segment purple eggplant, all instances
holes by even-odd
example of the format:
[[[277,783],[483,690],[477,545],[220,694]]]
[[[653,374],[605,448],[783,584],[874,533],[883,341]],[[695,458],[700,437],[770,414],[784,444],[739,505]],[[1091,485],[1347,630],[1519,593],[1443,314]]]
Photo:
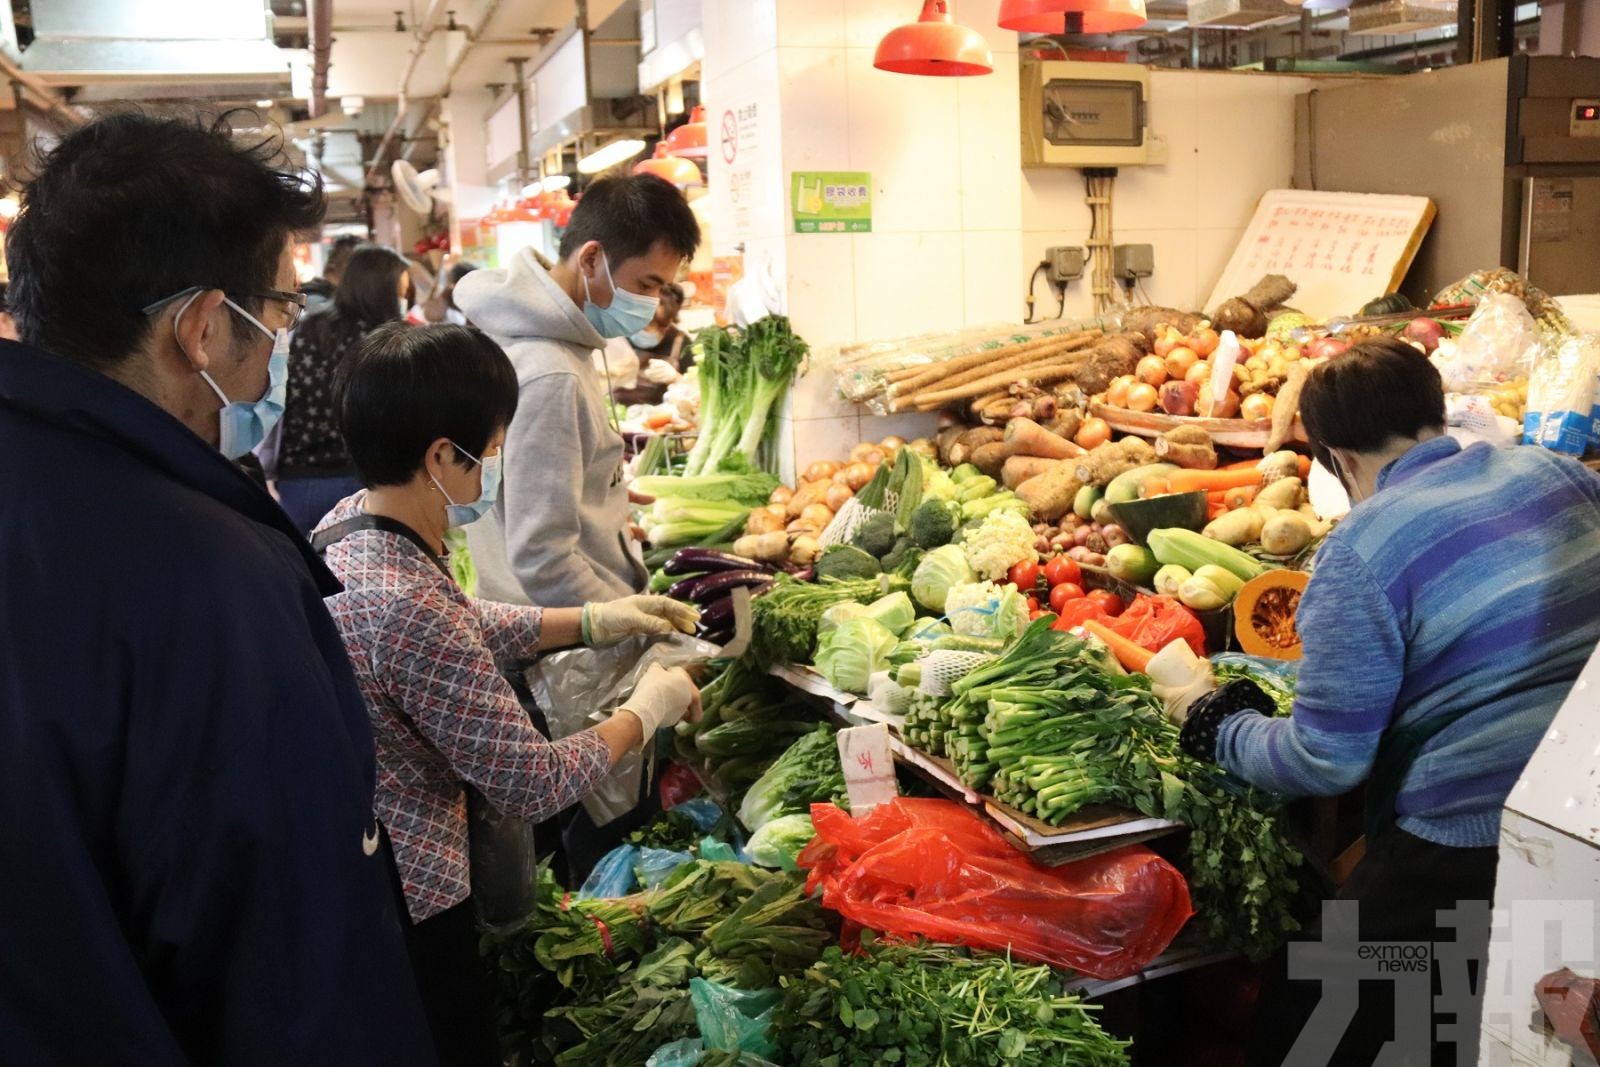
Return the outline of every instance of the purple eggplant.
[[[744,586],[753,586],[770,583],[773,577],[769,572],[752,570],[737,570],[718,573],[697,575],[674,584],[668,591],[668,595],[676,599],[685,599],[698,604],[706,604],[725,595],[733,589]]]
[[[758,570],[771,573],[771,569],[757,561],[716,549],[689,547],[680,550],[663,565],[663,570],[670,575],[688,574],[700,572],[724,572],[740,570]]]
[[[733,603],[731,594],[712,601],[701,610],[699,617],[699,624],[702,629],[718,629],[732,624],[733,618]]]
[[[696,636],[713,644],[721,646],[726,645],[733,639],[734,631],[731,626],[713,630],[708,630],[703,627],[697,630]]]

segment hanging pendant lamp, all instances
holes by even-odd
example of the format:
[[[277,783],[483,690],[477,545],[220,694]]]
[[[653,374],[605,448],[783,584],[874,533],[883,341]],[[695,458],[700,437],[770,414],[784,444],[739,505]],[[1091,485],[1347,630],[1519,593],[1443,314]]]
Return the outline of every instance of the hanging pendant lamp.
[[[692,185],[704,184],[704,180],[698,167],[687,158],[671,155],[668,151],[666,142],[658,142],[653,156],[636,164],[632,170],[635,175],[647,173],[653,174],[680,188]]]
[[[953,23],[947,0],[925,0],[918,22],[900,26],[890,31],[878,44],[874,60],[874,67],[888,72],[928,76],[968,76],[988,74],[993,71],[993,55],[982,36],[977,31]]]
[[[696,105],[691,112],[689,121],[669,132],[666,138],[667,149],[670,154],[688,159],[705,159],[708,154],[707,129],[704,106]]]
[[[1002,0],[998,22],[1001,28],[1023,32],[1051,34],[1098,34],[1122,32],[1140,27],[1148,21],[1144,0]]]

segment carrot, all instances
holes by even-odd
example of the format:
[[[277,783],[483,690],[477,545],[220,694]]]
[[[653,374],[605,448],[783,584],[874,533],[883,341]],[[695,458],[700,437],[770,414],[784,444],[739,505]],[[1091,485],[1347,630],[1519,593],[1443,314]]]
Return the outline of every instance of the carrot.
[[[1132,672],[1144,672],[1154,654],[1096,620],[1086,620],[1082,625],[1085,630],[1105,643],[1123,667]]]
[[[1213,521],[1227,513],[1228,507],[1219,499],[1212,501],[1208,500],[1207,518],[1208,522]]]
[[[1238,470],[1216,470],[1178,469],[1168,476],[1172,493],[1179,493],[1203,490],[1225,490],[1259,484],[1262,477],[1260,469]]]
[[[1011,454],[1054,459],[1074,458],[1085,453],[1082,448],[1027,418],[1015,418],[1008,421],[1005,431],[1004,441],[1010,446]]]
[[[1216,469],[1227,471],[1251,470],[1259,469],[1260,458],[1240,461],[1222,466]]]
[[[1165,495],[1171,492],[1169,480],[1165,477],[1155,476],[1144,480],[1139,489],[1139,499],[1148,499]]]
[[[1248,506],[1253,502],[1258,490],[1258,486],[1243,486],[1226,490],[1223,497],[1224,509],[1233,510]]]

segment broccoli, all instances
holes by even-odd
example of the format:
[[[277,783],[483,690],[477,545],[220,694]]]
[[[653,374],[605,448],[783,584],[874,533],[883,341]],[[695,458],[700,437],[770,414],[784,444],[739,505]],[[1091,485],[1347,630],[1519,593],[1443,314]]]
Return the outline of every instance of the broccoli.
[[[909,533],[912,540],[919,548],[928,549],[936,548],[949,543],[953,537],[960,515],[960,505],[939,499],[929,499],[923,501],[912,515],[909,527]]]
[[[852,539],[852,544],[875,558],[883,558],[895,545],[895,520],[893,515],[888,513],[878,513],[866,520],[857,530]]]
[[[877,560],[856,546],[839,544],[830,546],[825,550],[814,565],[815,573],[818,578],[830,577],[842,579],[851,579],[875,577],[881,573],[881,567]]]
[[[915,563],[920,560],[921,552],[909,536],[900,536],[891,550],[881,558],[881,562],[885,572],[898,572],[903,570],[909,561],[910,567],[914,569]]]

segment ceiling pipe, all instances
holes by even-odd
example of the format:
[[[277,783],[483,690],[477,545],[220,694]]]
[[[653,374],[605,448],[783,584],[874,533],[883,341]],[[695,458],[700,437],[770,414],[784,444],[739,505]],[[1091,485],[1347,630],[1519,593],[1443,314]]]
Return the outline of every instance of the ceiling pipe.
[[[410,82],[435,32],[438,19],[443,13],[446,4],[454,0],[432,0],[417,25],[414,44],[410,52],[407,64],[401,78],[398,93],[398,104],[395,116],[380,142],[366,180],[371,183],[377,179],[389,147],[401,129],[409,108],[408,90]],[[497,4],[492,6],[484,20],[480,22],[479,29],[487,24],[487,17],[491,16]]]
[[[311,94],[308,103],[309,116],[313,119],[322,117],[327,111],[326,99],[332,40],[333,0],[310,0],[309,41],[312,60],[312,73]]]

